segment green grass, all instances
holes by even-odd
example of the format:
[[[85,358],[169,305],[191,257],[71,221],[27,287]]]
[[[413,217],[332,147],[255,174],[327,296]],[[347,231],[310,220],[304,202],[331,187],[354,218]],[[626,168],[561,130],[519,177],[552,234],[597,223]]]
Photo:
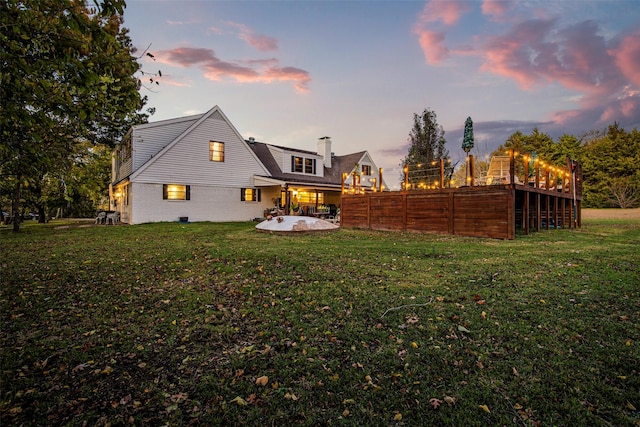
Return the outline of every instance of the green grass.
[[[183,425],[452,425],[637,426],[640,421],[640,220],[587,221],[581,229],[543,231],[509,241],[429,235],[342,230],[327,234],[293,236],[258,233],[252,223],[170,223],[135,226],[56,229],[54,224],[25,226],[19,234],[0,228],[0,303],[2,318],[0,337],[0,422],[4,425]],[[262,376],[268,377],[266,385],[255,383]]]

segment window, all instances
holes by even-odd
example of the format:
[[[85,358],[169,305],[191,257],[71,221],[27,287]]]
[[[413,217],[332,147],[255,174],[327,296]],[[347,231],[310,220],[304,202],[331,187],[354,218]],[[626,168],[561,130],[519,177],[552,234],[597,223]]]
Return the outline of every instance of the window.
[[[163,200],[190,200],[190,185],[167,184],[163,184]]]
[[[324,204],[324,192],[318,192],[306,191],[302,190],[297,192],[296,196],[293,196],[297,198],[298,203],[311,204],[315,204],[317,199],[317,204]]]
[[[362,174],[365,175],[371,175],[371,166],[369,165],[362,165]]]
[[[307,158],[306,160],[305,158],[305,173],[310,174],[315,174],[315,170],[316,160]]]
[[[316,174],[316,159],[310,158],[306,158],[298,156],[291,156],[291,171],[293,172],[309,174]]]
[[[303,159],[302,157],[292,156],[292,169],[291,167],[292,172],[298,172],[302,173],[303,171]]]
[[[220,162],[224,162],[224,144],[225,143],[221,142],[210,141],[210,160],[213,161]]]
[[[242,188],[241,191],[241,201],[255,201],[260,202],[261,200],[261,191],[260,189],[250,188]]]

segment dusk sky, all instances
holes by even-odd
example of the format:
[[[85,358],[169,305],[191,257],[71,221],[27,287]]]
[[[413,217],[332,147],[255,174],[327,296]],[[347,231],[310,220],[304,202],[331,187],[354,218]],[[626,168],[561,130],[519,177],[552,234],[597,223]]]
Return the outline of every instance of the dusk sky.
[[[200,113],[218,105],[245,139],[253,137],[262,142],[316,151],[317,138],[330,135],[337,156],[367,149],[392,185],[399,175],[401,158],[406,155],[413,116],[427,108],[433,110],[444,129],[448,149],[454,161],[465,157],[461,147],[465,118],[472,116],[476,143],[471,153],[483,158],[517,130],[527,134],[536,126],[556,139],[564,133],[578,136],[617,121],[626,129],[640,128],[640,0],[566,1],[447,1],[230,1],[128,0],[124,23],[141,54],[148,46],[156,61],[141,60],[145,72],[163,71],[159,86],[147,84],[148,106],[157,108],[153,121]]]

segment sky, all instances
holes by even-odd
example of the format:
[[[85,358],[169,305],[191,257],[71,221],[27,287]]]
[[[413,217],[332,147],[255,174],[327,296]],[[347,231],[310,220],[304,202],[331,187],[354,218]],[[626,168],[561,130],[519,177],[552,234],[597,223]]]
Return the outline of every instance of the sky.
[[[407,153],[414,115],[428,109],[436,113],[438,124],[444,128],[447,148],[454,162],[465,158],[462,143],[465,119],[470,116],[474,123],[475,146],[470,153],[484,159],[517,130],[527,135],[536,127],[556,140],[565,133],[579,137],[590,131],[600,130],[617,121],[624,129],[640,128],[640,0],[571,1],[447,0],[294,1],[128,0],[123,22],[141,58],[144,86],[141,92],[156,111],[150,122],[202,113],[218,105],[243,137],[272,144],[314,151],[319,137],[330,136],[336,156],[367,150],[391,186],[400,174],[400,162]]]

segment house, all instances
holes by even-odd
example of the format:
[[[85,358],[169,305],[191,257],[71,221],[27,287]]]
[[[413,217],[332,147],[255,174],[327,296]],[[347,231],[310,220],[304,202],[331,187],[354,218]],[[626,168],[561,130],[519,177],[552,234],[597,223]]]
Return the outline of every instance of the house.
[[[293,208],[302,208],[307,212],[312,212],[323,206],[339,207],[341,191],[378,191],[387,187],[370,155],[365,151],[337,157],[331,152],[331,139],[325,136],[317,141],[318,152],[314,152],[267,144],[242,137],[219,107],[215,106],[204,114],[160,121],[134,126],[117,146],[112,155],[112,182],[109,189],[111,209],[118,212],[123,223],[134,224],[165,221],[245,221],[264,216],[265,212],[276,207],[288,213]]]

